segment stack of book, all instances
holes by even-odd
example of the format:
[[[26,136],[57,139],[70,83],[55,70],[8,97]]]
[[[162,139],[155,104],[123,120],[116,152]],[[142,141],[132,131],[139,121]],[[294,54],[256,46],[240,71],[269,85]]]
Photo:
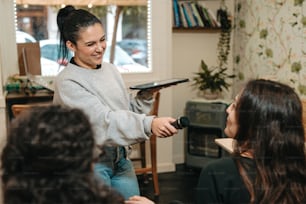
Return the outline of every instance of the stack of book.
[[[213,11],[212,11],[203,4],[204,3],[200,4],[198,2],[194,1],[188,1],[173,0],[173,27],[178,28],[192,28],[196,27],[205,28],[219,28],[220,24],[217,19],[216,16]]]

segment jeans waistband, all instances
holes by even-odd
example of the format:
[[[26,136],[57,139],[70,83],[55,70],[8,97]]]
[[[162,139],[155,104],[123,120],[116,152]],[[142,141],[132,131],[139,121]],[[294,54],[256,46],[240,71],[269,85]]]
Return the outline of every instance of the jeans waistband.
[[[104,162],[117,163],[121,158],[125,158],[127,155],[126,156],[126,151],[125,147],[121,146],[116,147],[104,146],[103,149],[104,153],[100,158],[98,161],[101,162],[106,163]]]

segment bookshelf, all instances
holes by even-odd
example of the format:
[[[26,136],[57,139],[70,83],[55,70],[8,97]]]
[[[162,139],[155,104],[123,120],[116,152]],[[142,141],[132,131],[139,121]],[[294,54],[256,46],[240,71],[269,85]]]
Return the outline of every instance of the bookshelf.
[[[203,3],[198,3],[205,0],[200,0],[196,1],[192,0],[172,0],[173,5],[172,8],[173,19],[172,28],[172,32],[177,33],[218,33],[221,31],[220,24],[217,19],[215,10],[213,11]]]
[[[221,28],[212,28],[196,27],[192,27],[188,28],[182,27],[172,27],[172,32],[177,33],[219,33],[221,30]]]

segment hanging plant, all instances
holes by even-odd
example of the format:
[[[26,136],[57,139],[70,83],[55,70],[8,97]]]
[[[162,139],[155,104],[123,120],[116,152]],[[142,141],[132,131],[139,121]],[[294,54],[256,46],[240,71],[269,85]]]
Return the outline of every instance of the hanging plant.
[[[221,1],[221,5],[217,12],[217,17],[220,24],[221,29],[218,43],[217,48],[218,61],[218,65],[214,66],[209,69],[205,62],[201,59],[201,68],[199,72],[195,73],[197,75],[193,79],[194,81],[193,86],[197,87],[200,91],[204,91],[208,90],[212,93],[216,92],[220,93],[224,89],[228,90],[230,83],[227,82],[226,79],[233,78],[236,76],[233,74],[226,74],[228,58],[230,51],[231,25],[231,20],[227,11],[224,1]]]
[[[232,28],[231,24],[231,20],[228,13],[227,9],[223,0],[221,3],[221,6],[219,10],[218,8],[217,14],[217,18],[221,25],[221,30],[219,38],[218,47],[217,45],[218,57],[219,67],[222,68],[226,68],[228,59],[228,57],[230,50],[231,29]]]

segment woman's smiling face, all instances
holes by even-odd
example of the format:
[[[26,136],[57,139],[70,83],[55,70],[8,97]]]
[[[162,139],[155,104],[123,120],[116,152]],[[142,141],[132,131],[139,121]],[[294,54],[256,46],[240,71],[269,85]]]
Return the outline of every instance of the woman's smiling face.
[[[76,41],[76,45],[67,40],[67,44],[68,48],[74,52],[74,61],[80,66],[86,68],[94,69],[95,68],[102,63],[103,56],[106,48],[106,38],[104,30],[101,24],[97,23],[95,24],[85,28],[81,29],[79,33],[78,40]]]

